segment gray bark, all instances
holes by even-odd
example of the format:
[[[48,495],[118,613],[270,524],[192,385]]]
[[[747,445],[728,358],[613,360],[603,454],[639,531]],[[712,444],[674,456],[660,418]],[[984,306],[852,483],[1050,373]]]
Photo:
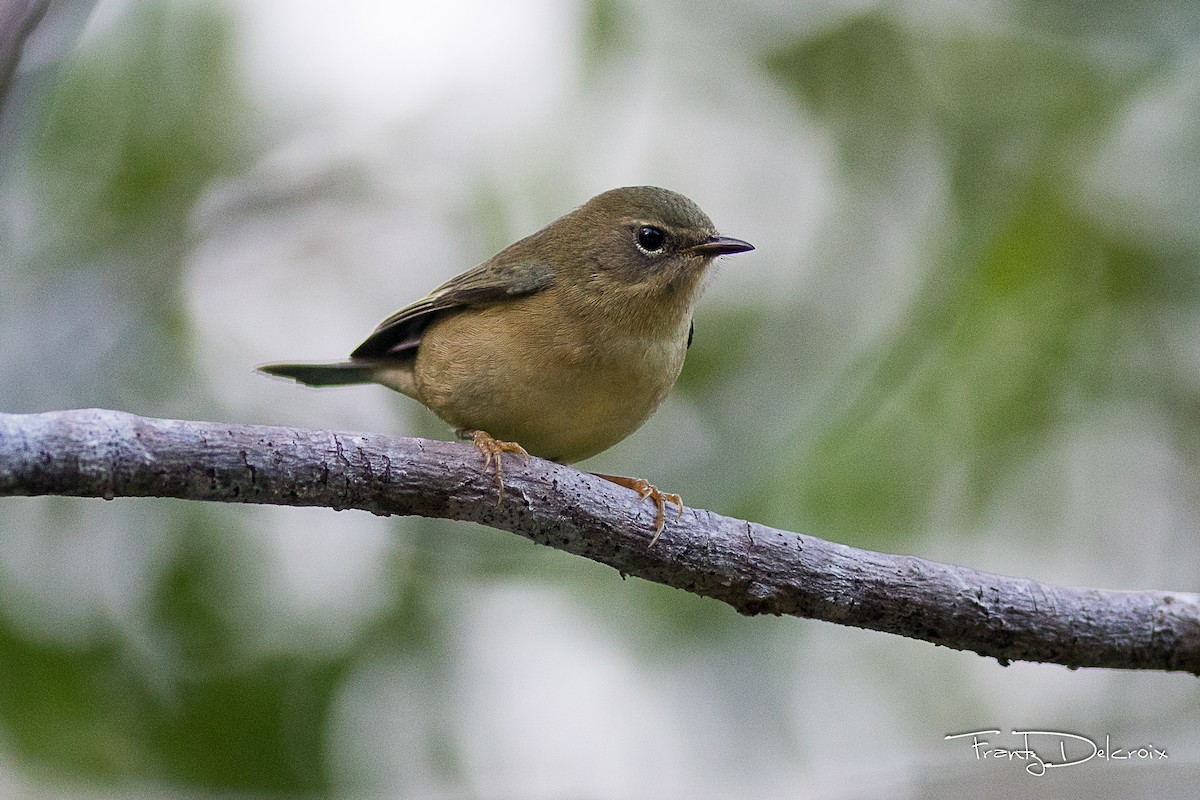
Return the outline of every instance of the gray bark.
[[[0,414],[0,495],[61,495],[91,497],[143,496],[363,510],[382,515],[399,514],[468,520],[518,534],[533,541],[612,566],[621,572],[725,602],[743,614],[786,614],[883,631],[996,658],[1003,664],[1018,660],[1096,667],[1200,672],[1200,595],[1055,586],[906,556],[871,552],[688,507],[679,521],[669,508],[666,530],[652,548],[654,508],[635,493],[574,469],[541,460],[504,456],[504,502],[498,503],[494,473],[482,471],[480,454],[468,444],[379,435],[145,418],[111,410],[79,410],[26,415]]]

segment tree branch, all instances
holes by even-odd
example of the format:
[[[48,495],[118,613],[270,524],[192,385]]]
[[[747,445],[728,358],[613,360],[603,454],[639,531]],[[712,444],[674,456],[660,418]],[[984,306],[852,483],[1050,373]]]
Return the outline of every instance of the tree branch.
[[[0,6],[0,111],[3,110],[4,100],[21,56],[26,41],[49,7],[49,0],[8,0]]]
[[[787,614],[888,632],[997,658],[1003,664],[1017,660],[1111,668],[1177,670],[1200,674],[1200,598],[1197,594],[1062,587],[904,556],[876,553],[689,508],[679,521],[671,514],[661,540],[652,548],[654,509],[632,492],[574,469],[538,459],[505,458],[504,502],[498,505],[494,475],[482,471],[478,452],[466,444],[368,434],[143,418],[123,412],[95,409],[24,415],[0,414],[0,495],[60,495],[92,497],[144,496],[364,510],[380,515],[401,514],[475,521],[614,567],[621,572],[726,602],[742,614]]]

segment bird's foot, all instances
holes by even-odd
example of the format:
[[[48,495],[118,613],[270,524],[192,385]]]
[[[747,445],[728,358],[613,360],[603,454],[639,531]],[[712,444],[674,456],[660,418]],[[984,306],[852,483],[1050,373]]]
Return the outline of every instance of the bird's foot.
[[[682,517],[684,505],[680,496],[674,493],[665,493],[644,479],[592,473],[596,476],[639,493],[641,501],[652,499],[656,505],[655,532],[649,546],[653,546],[658,540],[665,526],[665,506],[667,502],[675,504],[678,510],[677,519]]]
[[[529,453],[519,443],[498,440],[483,430],[461,430],[456,433],[463,439],[471,439],[475,447],[484,457],[483,471],[487,471],[494,459],[495,467],[495,477],[498,490],[498,505],[503,501],[503,477],[502,454],[506,452],[520,454],[527,463],[529,459]]]

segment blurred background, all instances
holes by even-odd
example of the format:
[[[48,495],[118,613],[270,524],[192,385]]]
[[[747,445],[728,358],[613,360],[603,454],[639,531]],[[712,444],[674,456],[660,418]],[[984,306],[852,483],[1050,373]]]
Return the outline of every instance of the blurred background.
[[[1200,590],[1200,4],[1184,0],[1003,0],[754,2],[601,0],[488,2],[68,0],[54,4],[27,43],[0,120],[0,410],[17,413],[99,405],[147,415],[447,437],[446,427],[415,403],[376,387],[311,391],[252,373],[262,361],[340,359],[390,312],[603,190],[626,184],[660,184],[693,197],[723,231],[759,248],[720,265],[697,314],[695,341],[677,390],[642,431],[585,466],[645,477],[701,507],[847,543],[1059,583],[1122,589]],[[0,795],[6,798],[251,797],[605,798],[1080,796],[1191,797],[1200,778],[1200,689],[1192,676],[1011,665],[896,637],[789,618],[743,619],[726,607],[474,525],[346,512],[158,501],[0,498]],[[994,728],[1066,730],[1124,746],[1166,748],[1166,763],[1099,762],[1033,779],[1016,763],[984,763],[950,733]]]

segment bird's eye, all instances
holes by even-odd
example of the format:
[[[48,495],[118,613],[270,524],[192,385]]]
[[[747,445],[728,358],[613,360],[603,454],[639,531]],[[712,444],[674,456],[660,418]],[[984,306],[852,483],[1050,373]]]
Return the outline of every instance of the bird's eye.
[[[636,241],[639,248],[648,254],[656,254],[662,251],[666,240],[666,235],[660,228],[653,226],[641,226],[636,233]]]

